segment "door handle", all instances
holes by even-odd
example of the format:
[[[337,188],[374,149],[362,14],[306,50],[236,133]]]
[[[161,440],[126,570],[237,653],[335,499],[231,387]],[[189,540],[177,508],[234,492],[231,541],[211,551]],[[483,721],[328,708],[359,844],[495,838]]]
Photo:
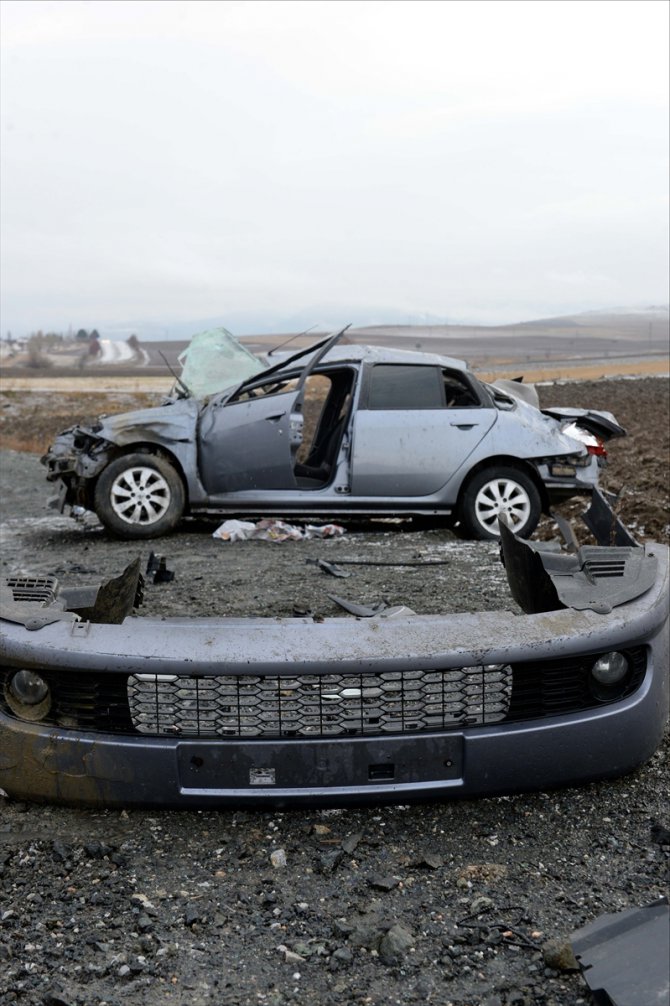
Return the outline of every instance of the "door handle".
[[[277,422],[287,414],[284,412],[278,414],[270,416],[265,416],[265,420],[269,422]]]
[[[463,430],[469,430],[478,426],[478,423],[463,423],[451,422],[450,426]]]

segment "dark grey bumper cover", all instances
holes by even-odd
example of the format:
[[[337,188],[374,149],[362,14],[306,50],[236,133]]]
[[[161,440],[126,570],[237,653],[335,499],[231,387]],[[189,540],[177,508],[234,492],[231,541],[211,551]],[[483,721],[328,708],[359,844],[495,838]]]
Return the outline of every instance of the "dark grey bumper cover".
[[[569,608],[516,617],[508,612],[364,619],[258,619],[128,618],[120,625],[61,620],[31,632],[18,622],[0,622],[0,655],[3,668],[27,668],[43,673],[186,675],[297,675],[402,673],[427,667],[439,670],[546,660],[642,647],[646,653],[645,677],[631,695],[581,711],[518,722],[500,722],[434,732],[310,739],[210,738],[107,734],[32,723],[0,712],[0,786],[11,796],[76,804],[212,807],[234,804],[330,804],[491,794],[556,786],[626,773],[650,757],[662,738],[668,707],[668,549],[655,545],[656,577],[648,591],[606,614]]]

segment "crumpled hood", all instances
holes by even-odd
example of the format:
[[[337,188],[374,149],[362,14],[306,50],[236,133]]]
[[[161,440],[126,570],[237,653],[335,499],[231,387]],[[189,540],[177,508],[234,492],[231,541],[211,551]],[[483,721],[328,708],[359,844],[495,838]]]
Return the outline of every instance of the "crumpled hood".
[[[168,443],[193,441],[195,436],[196,422],[200,406],[194,399],[175,399],[167,404],[156,407],[131,411],[100,418],[100,427],[96,432],[97,436],[119,446],[144,440],[161,441]]]

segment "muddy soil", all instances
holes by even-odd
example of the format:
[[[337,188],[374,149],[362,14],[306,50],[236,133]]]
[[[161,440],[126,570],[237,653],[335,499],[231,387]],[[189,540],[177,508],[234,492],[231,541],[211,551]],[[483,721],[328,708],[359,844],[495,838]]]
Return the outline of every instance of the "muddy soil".
[[[92,811],[0,801],[0,1004],[39,1006],[157,1006],[162,1003],[265,1004],[433,1004],[461,1006],[570,1006],[593,1002],[581,975],[563,968],[543,947],[603,913],[651,902],[666,893],[668,846],[659,844],[659,825],[668,826],[666,789],[668,742],[649,762],[627,778],[549,792],[479,800],[337,810],[184,812]],[[63,582],[91,583],[116,572],[139,553],[144,564],[152,547],[176,574],[171,584],[146,584],[145,613],[284,614],[345,615],[327,595],[335,593],[363,603],[405,603],[417,611],[514,609],[494,545],[461,541],[449,530],[352,524],[340,540],[225,544],[210,537],[215,524],[187,522],[179,533],[148,546],[110,540],[92,516],[79,523],[43,510],[47,489],[37,455],[6,449],[0,455],[3,496],[1,571],[55,572]],[[625,485],[621,508],[641,538],[667,539],[668,381],[642,380],[540,389],[546,404],[582,404],[611,409],[629,430],[630,439],[613,443],[605,482],[613,490]],[[346,566],[349,578],[333,579],[307,559],[371,561],[367,566]],[[36,425],[54,408],[61,427],[67,408],[62,401],[43,404]],[[13,424],[31,424],[23,400],[15,399]]]

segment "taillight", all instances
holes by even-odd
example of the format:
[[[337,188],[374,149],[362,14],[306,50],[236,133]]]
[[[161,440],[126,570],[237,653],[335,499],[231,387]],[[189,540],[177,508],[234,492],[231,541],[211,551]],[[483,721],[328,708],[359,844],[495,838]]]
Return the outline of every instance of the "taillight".
[[[607,457],[607,451],[602,440],[597,437],[593,437],[598,442],[594,445],[590,444],[586,444],[588,453],[595,456],[605,458]]]
[[[573,422],[563,427],[563,433],[579,441],[586,447],[589,454],[603,459],[607,457],[607,452],[605,448],[603,440],[590,431],[588,431],[578,425],[578,423]]]

